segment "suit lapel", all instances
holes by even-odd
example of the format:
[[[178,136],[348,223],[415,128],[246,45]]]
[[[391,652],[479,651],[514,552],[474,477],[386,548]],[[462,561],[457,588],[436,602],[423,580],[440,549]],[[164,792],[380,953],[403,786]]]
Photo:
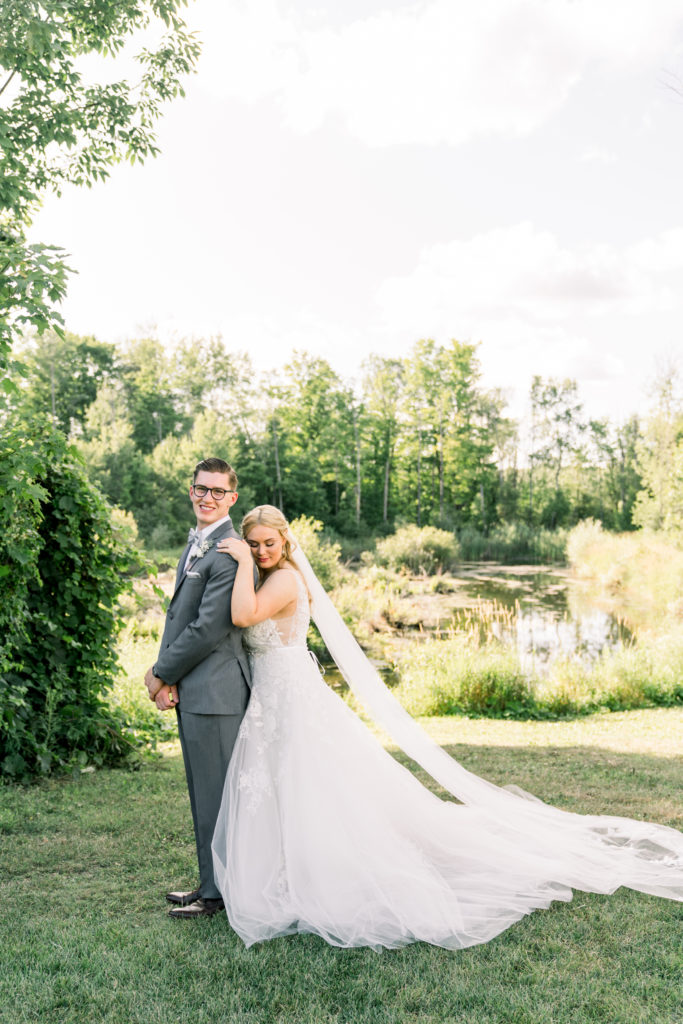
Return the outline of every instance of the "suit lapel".
[[[191,544],[187,544],[179,561],[177,568],[174,593],[178,590],[184,574],[182,572],[185,565]]]
[[[175,596],[187,574],[182,571],[184,569],[191,544],[187,544],[178,564],[174,592]],[[222,526],[210,534],[208,539],[213,545],[234,529],[231,519],[227,519]]]

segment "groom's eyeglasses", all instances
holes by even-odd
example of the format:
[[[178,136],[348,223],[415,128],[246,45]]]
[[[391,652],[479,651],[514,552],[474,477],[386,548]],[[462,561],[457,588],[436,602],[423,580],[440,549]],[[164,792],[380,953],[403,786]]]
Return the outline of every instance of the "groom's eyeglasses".
[[[232,490],[227,490],[219,487],[209,488],[203,485],[192,485],[192,489],[196,497],[201,498],[205,497],[209,492],[217,503],[224,499],[227,494],[236,492]]]

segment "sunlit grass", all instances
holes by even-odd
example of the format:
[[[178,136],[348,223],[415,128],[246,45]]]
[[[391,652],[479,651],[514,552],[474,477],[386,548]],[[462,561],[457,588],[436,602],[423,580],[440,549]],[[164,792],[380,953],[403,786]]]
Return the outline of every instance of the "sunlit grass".
[[[0,883],[3,968],[0,974],[0,1021],[4,1024],[345,1024],[677,1024],[683,1020],[681,988],[680,904],[623,890],[610,898],[577,892],[573,901],[531,915],[488,944],[455,953],[421,944],[379,954],[366,949],[338,950],[311,936],[294,936],[245,949],[222,914],[208,921],[180,922],[168,918],[164,891],[194,883],[196,869],[190,810],[178,744],[164,744],[164,757],[136,772],[104,770],[27,787],[0,788]],[[427,730],[468,768],[497,783],[513,783],[571,811],[629,815],[683,827],[680,793],[682,709],[662,709],[594,716],[569,722],[519,722],[453,717],[424,719]]]

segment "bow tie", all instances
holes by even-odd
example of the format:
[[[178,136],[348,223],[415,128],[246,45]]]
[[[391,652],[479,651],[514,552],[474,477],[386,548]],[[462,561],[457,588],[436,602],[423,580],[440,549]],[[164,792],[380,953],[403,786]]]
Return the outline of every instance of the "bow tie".
[[[189,531],[187,541],[188,544],[198,544],[200,536],[201,531],[195,528],[191,528]]]

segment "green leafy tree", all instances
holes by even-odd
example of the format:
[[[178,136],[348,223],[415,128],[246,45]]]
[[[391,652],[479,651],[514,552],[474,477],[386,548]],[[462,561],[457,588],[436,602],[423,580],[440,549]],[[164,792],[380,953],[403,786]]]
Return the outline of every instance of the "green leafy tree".
[[[365,477],[366,507],[366,518],[371,525],[381,522],[386,529],[394,510],[391,501],[396,489],[394,478],[396,466],[397,448],[401,431],[401,409],[404,385],[404,365],[400,360],[372,355],[363,363],[362,393],[366,416],[366,432],[367,444],[370,451]]]
[[[476,345],[453,340],[438,354],[437,371],[441,384],[438,413],[439,477],[439,521],[458,525],[473,519],[486,529],[495,517],[495,495],[496,473],[492,458],[497,439],[505,429],[504,400],[500,393],[483,391],[479,385],[481,373]]]
[[[137,448],[144,453],[149,453],[169,434],[181,435],[192,423],[191,417],[185,415],[181,407],[182,403],[173,387],[172,361],[159,340],[151,338],[131,340],[126,344],[120,367],[120,375],[127,412],[132,428],[132,438]]]
[[[360,441],[354,428],[355,403],[351,393],[324,359],[296,352],[284,369],[281,384],[272,394],[277,403],[270,418],[270,429],[274,456],[278,455],[274,473],[277,479],[279,467],[280,491],[285,511],[290,516],[305,513],[328,522],[351,517],[356,521],[359,497],[354,489],[357,485],[357,457]]]
[[[214,336],[207,338],[184,339],[177,344],[170,357],[169,383],[179,410],[190,420],[209,408],[220,414],[229,414],[239,419],[242,429],[248,432],[253,391],[251,384],[254,373],[249,356],[245,353],[232,353],[227,350],[222,336]]]
[[[641,437],[641,429],[638,417],[634,415],[616,429],[615,440],[616,455],[613,463],[610,477],[611,501],[617,512],[616,528],[622,530],[634,528],[634,509],[638,494],[642,487],[642,479],[638,462],[638,447]]]
[[[158,152],[154,127],[164,102],[183,93],[182,81],[198,59],[199,46],[179,14],[186,0],[16,0],[4,0],[0,9],[0,270],[0,370],[7,366],[12,340],[29,324],[40,333],[50,327],[61,331],[63,321],[55,305],[65,294],[68,269],[61,250],[54,246],[27,242],[25,232],[47,190],[59,193],[67,183],[90,186],[108,176],[113,165],[121,160],[142,161]],[[155,49],[142,47],[136,58],[139,69],[138,80],[89,81],[82,70],[82,58],[90,53],[102,57],[103,78],[108,77],[107,58],[112,65],[127,41],[158,25],[165,31]]]
[[[81,337],[67,332],[61,336],[49,331],[32,339],[21,352],[21,359],[24,365],[23,378],[17,378],[18,390],[13,402],[18,414],[26,418],[44,414],[49,415],[54,425],[67,434],[81,431],[89,408],[96,399],[98,388],[111,377],[114,371],[114,345],[98,342],[94,337]]]
[[[580,450],[586,427],[583,417],[583,406],[579,398],[576,381],[568,379],[562,381],[552,378],[545,381],[537,375],[532,379],[531,394],[532,426],[529,483],[529,506],[531,517],[535,515],[535,507],[541,503],[540,519],[544,526],[554,527],[563,524],[569,517],[570,503],[561,486],[561,471]],[[534,496],[534,487],[539,478],[543,488]]]
[[[669,368],[657,381],[655,394],[656,402],[653,412],[646,423],[643,437],[638,445],[638,457],[643,486],[636,499],[633,518],[637,525],[668,532],[680,532],[683,521],[683,402],[677,393],[678,375],[675,368]]]
[[[571,523],[589,518],[599,520],[606,529],[626,530],[633,528],[632,513],[636,496],[641,487],[641,479],[638,469],[636,448],[640,435],[638,420],[634,417],[616,430],[607,420],[590,420],[586,425],[582,444],[575,454],[573,465],[565,472],[563,485],[571,500]]]
[[[500,396],[488,395],[479,387],[480,370],[475,345],[452,340],[447,346],[440,346],[430,339],[418,341],[404,362],[405,394],[401,451],[403,506],[414,507],[418,527],[428,522],[454,526],[476,519],[485,525],[494,512],[495,468],[491,458],[502,421],[502,402]]]
[[[136,444],[133,435],[133,426],[127,409],[123,387],[120,381],[115,379],[100,388],[96,399],[89,408],[84,427],[84,436],[76,441],[86,466],[89,477],[113,505],[131,512],[136,517],[139,509],[153,510],[158,487],[156,476],[146,462],[144,454]]]
[[[404,428],[402,450],[402,479],[408,507],[413,506],[417,525],[422,526],[429,518],[432,507],[433,494],[430,485],[430,466],[434,468],[435,443],[434,404],[433,400],[436,378],[433,355],[435,346],[433,341],[420,340],[414,346],[409,357],[404,360],[405,376]]]

